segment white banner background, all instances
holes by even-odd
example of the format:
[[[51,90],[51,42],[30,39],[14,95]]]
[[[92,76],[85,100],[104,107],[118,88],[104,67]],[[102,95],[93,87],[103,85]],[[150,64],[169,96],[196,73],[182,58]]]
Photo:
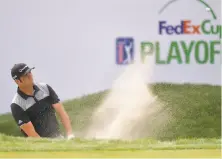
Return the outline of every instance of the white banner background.
[[[158,15],[158,12],[168,0],[95,0],[68,0],[64,1],[54,0],[22,0],[18,1],[14,0],[4,0],[0,2],[0,52],[1,56],[0,60],[1,76],[0,80],[1,96],[1,106],[0,113],[2,113],[10,111],[10,104],[16,90],[16,86],[12,80],[10,74],[10,70],[14,63],[24,62],[31,66],[37,67],[33,72],[37,81],[42,81],[51,85],[57,92],[62,100],[72,98],[86,94],[110,88],[113,82],[121,73],[126,67],[115,65],[115,38],[127,36],[134,38],[135,42],[136,56],[139,56],[140,48],[140,42],[145,41],[160,41],[162,54],[169,49],[169,42],[175,40],[204,40],[206,41],[218,39],[216,35],[208,36],[203,35],[199,36],[162,36],[158,35],[158,21],[165,18],[169,24],[178,24],[183,18],[192,20],[194,24],[199,24],[205,19],[211,18],[211,15],[203,9],[203,5],[196,1],[192,0],[179,0],[165,11],[164,14]],[[152,82],[170,82],[179,83],[184,82],[197,83],[220,84],[221,72],[220,58],[218,54],[215,65],[199,65],[194,63],[189,65],[183,64],[179,65],[175,63],[168,65],[155,65]],[[220,23],[221,15],[221,0],[205,0],[214,10],[218,18],[218,23]]]

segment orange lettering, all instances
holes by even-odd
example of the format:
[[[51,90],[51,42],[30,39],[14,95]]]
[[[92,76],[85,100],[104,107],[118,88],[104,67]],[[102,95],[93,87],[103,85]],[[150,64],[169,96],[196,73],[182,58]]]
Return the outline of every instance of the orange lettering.
[[[187,20],[183,22],[183,29],[185,34],[191,34],[190,30],[189,32],[190,25],[189,25],[191,21]]]
[[[196,26],[192,26],[193,28],[193,34],[196,34],[194,33],[199,34],[200,34],[200,29],[199,31],[200,25]]]

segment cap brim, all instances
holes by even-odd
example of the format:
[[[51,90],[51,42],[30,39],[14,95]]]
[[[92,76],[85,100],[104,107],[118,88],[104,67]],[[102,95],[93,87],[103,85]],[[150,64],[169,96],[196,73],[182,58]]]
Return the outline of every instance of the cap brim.
[[[25,75],[31,72],[33,68],[34,69],[36,68],[34,67],[30,68],[23,74]]]

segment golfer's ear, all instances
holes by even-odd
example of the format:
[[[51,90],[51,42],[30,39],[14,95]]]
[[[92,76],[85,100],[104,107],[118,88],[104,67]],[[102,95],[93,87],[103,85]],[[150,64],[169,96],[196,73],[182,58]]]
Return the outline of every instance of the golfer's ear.
[[[18,85],[22,83],[23,82],[19,79],[16,79],[15,81],[17,85],[18,83]]]
[[[16,84],[19,84],[19,80],[17,79],[15,80],[14,80]]]

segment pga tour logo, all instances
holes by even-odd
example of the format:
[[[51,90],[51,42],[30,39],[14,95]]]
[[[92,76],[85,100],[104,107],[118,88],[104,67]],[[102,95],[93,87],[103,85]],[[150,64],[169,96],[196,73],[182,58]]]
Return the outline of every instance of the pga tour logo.
[[[116,41],[116,64],[120,65],[124,65],[133,63],[134,61],[134,39],[132,38],[127,37],[123,38],[117,38]]]

